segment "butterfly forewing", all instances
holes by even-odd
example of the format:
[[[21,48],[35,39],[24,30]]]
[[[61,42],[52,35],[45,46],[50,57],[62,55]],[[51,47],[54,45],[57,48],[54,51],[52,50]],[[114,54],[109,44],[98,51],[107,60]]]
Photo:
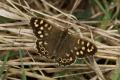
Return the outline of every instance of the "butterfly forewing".
[[[31,26],[32,26],[33,32],[37,38],[36,45],[36,47],[39,53],[43,56],[51,58],[56,55],[53,53],[56,52],[56,49],[55,49],[57,45],[56,41],[57,43],[61,35],[62,31],[56,27],[54,27],[47,22],[46,20],[38,18],[32,18],[30,22]]]
[[[43,19],[39,18],[32,18],[30,22],[31,27],[32,25],[33,32],[37,38],[36,45],[36,49],[37,47],[38,53],[39,53],[43,56],[47,57],[48,58],[54,58],[56,61],[57,62],[61,65],[69,65],[73,63],[77,57],[80,58],[88,56],[93,55],[97,52],[97,50],[96,46],[92,43],[91,42],[79,37],[77,37],[71,34],[69,34],[69,30],[67,29],[62,30],[59,28],[50,24],[49,22]]]

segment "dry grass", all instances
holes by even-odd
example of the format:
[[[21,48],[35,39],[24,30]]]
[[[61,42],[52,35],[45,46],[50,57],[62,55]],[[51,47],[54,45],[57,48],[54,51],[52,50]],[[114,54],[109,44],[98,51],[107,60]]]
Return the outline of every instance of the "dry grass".
[[[103,4],[106,4],[104,10],[101,4],[97,2],[95,1],[97,3],[93,5],[89,4],[91,3],[84,2],[84,0],[70,0],[68,5],[65,0],[25,0],[27,1],[21,0],[8,0],[6,1],[1,1],[0,4],[0,37],[0,71],[0,76],[2,80],[4,79],[9,80],[18,80],[22,79],[25,80],[29,79],[42,80],[92,80],[112,80],[111,74],[112,76],[114,71],[115,70],[120,67],[119,66],[120,60],[119,61],[120,51],[120,35],[119,33],[120,21],[118,18],[120,11],[119,7],[118,2],[114,2],[114,5],[110,4],[105,0],[103,2]],[[52,23],[58,25],[62,26],[67,25],[71,26],[77,30],[75,31],[81,35],[79,36],[81,36],[93,42],[97,46],[98,50],[98,52],[92,57],[84,59],[80,59],[76,61],[78,62],[73,64],[72,65],[63,67],[58,65],[57,63],[53,63],[53,61],[39,56],[35,53],[36,49],[34,48],[35,44],[36,37],[34,35],[30,26],[29,25],[29,21],[32,16],[42,16],[50,20],[56,21],[56,23]],[[83,19],[77,20],[75,13],[76,12],[80,14],[79,10],[84,10],[85,12],[86,7],[90,7],[91,13],[90,17],[87,17]],[[115,10],[111,17],[110,12],[114,10],[114,8],[116,8],[116,12]],[[58,24],[58,23],[62,23],[63,24]],[[116,79],[114,78],[114,80],[118,80]],[[85,5],[88,4],[90,5]]]

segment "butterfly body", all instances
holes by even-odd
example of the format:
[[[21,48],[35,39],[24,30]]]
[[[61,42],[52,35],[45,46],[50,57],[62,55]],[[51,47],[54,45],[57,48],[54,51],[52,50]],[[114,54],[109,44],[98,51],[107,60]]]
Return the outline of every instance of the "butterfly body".
[[[48,58],[52,58],[61,65],[69,65],[73,63],[76,59],[76,58],[80,58],[85,57],[90,55],[94,55],[97,51],[97,50],[96,46],[92,43],[79,37],[73,36],[73,35],[69,33],[69,30],[65,28],[64,30],[63,28],[63,30],[57,27],[50,24],[50,23],[43,19],[39,18],[32,18],[30,22],[30,24],[33,30],[33,32],[37,38],[36,45],[36,49],[37,47],[38,53],[39,53],[43,56],[47,57]]]

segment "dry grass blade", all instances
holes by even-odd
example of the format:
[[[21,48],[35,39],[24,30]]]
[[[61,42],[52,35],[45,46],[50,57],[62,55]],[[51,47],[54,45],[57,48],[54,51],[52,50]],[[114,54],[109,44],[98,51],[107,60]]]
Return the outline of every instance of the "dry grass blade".
[[[3,63],[5,67],[5,70],[1,70],[0,73],[4,79],[14,79],[20,79],[23,71],[19,71],[23,68],[20,66],[24,66],[24,69],[23,69],[25,73],[26,79],[32,79],[53,80],[59,80],[57,79],[66,80],[98,80],[96,79],[103,80],[111,80],[110,74],[111,75],[112,75],[114,70],[119,67],[120,62],[119,58],[120,54],[120,35],[119,30],[120,22],[118,13],[120,13],[119,7],[117,1],[116,4],[113,4],[107,0],[98,2],[93,2],[92,0],[88,1],[80,0],[69,0],[69,3],[64,0],[25,0],[8,0],[4,1],[0,1],[0,56],[0,68],[2,69]],[[53,60],[44,58],[46,57],[41,57],[39,53],[36,54],[37,51],[35,47],[35,43],[37,38],[34,35],[32,28],[29,23],[30,23],[30,18],[34,16],[37,17],[42,17],[44,18],[53,25],[58,26],[60,29],[65,28],[70,28],[70,33],[74,34],[73,35],[79,34],[81,35],[77,37],[83,37],[87,40],[92,42],[97,46],[98,50],[98,51],[94,56],[94,57],[86,59],[84,63],[83,58],[76,60],[76,63],[73,64],[68,66],[58,66],[58,64],[53,62],[55,61]],[[21,62],[19,54],[21,54],[22,56],[23,62]],[[23,52],[19,53],[18,50],[23,50]],[[7,59],[4,57],[8,56],[8,58]],[[117,7],[117,10],[115,10],[115,7]],[[105,16],[110,16],[108,20],[108,17]],[[113,3],[115,3],[116,2],[114,0]],[[20,64],[23,63],[22,65]]]

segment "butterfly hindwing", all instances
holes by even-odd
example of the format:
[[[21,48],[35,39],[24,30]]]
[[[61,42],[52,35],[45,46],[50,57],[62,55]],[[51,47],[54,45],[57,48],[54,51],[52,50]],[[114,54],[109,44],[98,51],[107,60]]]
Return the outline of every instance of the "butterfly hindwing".
[[[74,46],[74,50],[77,57],[80,58],[81,58],[93,55],[97,52],[97,49],[95,45],[91,42],[82,38],[77,38],[76,42],[76,46]]]
[[[97,48],[96,47],[93,43],[89,41],[84,39],[77,36],[72,36],[74,35],[69,34],[69,30],[67,33],[66,31],[66,36],[61,40],[61,44],[59,45],[60,47],[59,46],[58,53],[60,54],[56,54],[59,56],[55,58],[58,58],[58,60],[59,58],[58,63],[64,65],[68,65],[74,62],[76,58],[82,58],[93,55],[97,52]]]

